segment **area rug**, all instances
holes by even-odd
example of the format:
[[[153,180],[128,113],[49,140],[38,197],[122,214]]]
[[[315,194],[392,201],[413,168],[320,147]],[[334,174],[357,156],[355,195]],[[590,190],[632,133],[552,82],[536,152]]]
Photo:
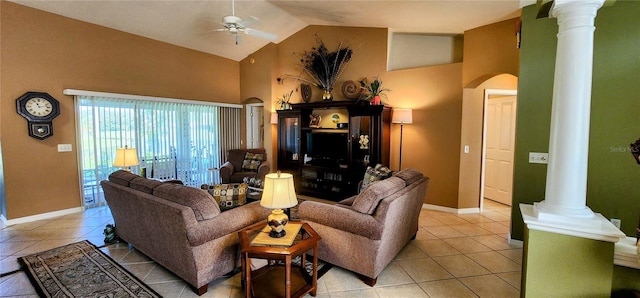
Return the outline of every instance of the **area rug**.
[[[162,297],[144,283],[118,264],[89,241],[84,240],[64,246],[18,258],[38,293],[42,297]]]

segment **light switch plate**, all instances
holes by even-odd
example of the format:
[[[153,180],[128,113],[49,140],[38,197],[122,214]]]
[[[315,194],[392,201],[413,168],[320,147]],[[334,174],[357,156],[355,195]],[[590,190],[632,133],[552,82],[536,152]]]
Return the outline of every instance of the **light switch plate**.
[[[529,163],[548,164],[548,153],[530,152],[529,153]]]
[[[71,152],[72,150],[72,145],[70,144],[58,144],[58,152]]]

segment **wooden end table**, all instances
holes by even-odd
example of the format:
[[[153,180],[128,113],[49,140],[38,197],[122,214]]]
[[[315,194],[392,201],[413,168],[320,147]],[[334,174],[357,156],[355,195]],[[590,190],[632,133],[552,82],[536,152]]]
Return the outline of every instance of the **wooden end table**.
[[[246,297],[302,297],[308,293],[315,297],[317,290],[318,245],[321,238],[307,223],[295,222],[289,222],[288,225],[302,225],[291,246],[267,245],[252,245],[251,241],[266,227],[266,222],[260,222],[239,232],[242,264],[242,280],[244,285]],[[251,258],[267,260],[267,265],[256,270],[251,269]],[[313,250],[312,273],[308,273],[306,269],[306,253]],[[299,266],[292,265],[292,260],[300,255],[301,261]]]

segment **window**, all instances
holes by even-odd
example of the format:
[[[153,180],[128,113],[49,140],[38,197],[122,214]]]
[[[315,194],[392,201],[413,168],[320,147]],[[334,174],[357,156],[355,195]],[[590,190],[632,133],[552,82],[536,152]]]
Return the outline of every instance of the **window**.
[[[83,197],[86,207],[105,205],[104,199],[99,182],[108,178],[109,174],[119,169],[113,165],[116,149],[126,146],[136,148],[140,165],[131,168],[132,173],[140,173],[143,168],[148,178],[169,179],[180,179],[184,184],[196,187],[213,180],[210,168],[220,166],[225,159],[226,150],[240,147],[240,105],[226,105],[174,100],[162,100],[151,98],[136,99],[132,96],[107,94],[113,96],[76,95],[76,103],[79,151]]]

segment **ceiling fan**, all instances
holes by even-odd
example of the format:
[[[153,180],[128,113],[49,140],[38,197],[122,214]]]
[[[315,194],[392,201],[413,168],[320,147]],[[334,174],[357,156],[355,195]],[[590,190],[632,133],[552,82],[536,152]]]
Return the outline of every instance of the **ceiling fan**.
[[[231,33],[235,39],[236,46],[239,44],[239,33],[244,33],[248,35],[254,36],[272,41],[277,40],[277,35],[254,29],[249,27],[250,25],[260,22],[258,18],[252,16],[246,19],[242,19],[235,15],[235,0],[232,0],[232,15],[224,16],[222,20],[222,26],[225,28],[218,29],[215,31],[226,31]]]

